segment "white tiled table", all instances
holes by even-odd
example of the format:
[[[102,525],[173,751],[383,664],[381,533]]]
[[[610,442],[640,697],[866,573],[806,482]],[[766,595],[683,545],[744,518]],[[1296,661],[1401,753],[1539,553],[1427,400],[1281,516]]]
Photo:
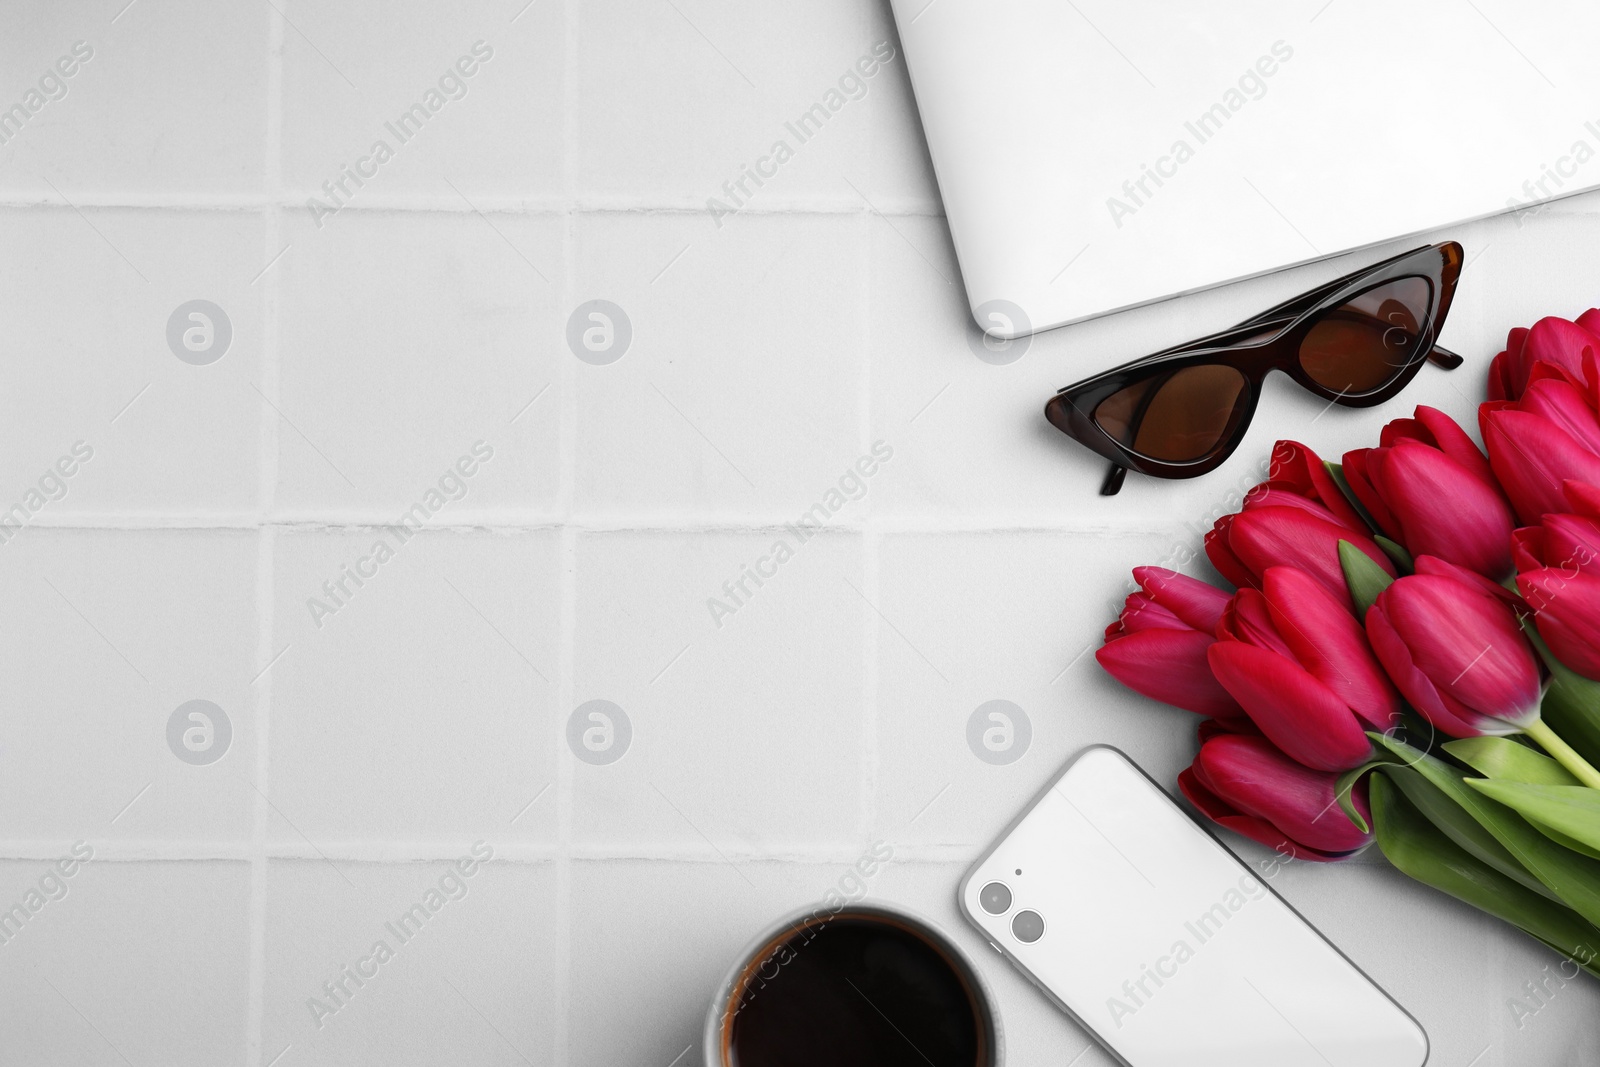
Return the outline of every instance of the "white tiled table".
[[[94,54],[1,150],[0,503],[9,507],[79,440],[94,454],[0,551],[0,666],[7,701],[0,747],[0,904],[23,900],[76,840],[94,854],[0,951],[1,1062],[62,1065],[691,1064],[705,999],[738,945],[775,914],[821,897],[874,840],[894,848],[868,892],[933,914],[970,947],[951,898],[960,871],[1060,761],[1089,741],[1115,742],[1168,782],[1193,754],[1193,719],[1120,690],[1086,656],[1125,588],[1128,567],[1199,550],[1188,521],[1224,509],[1280,432],[1335,456],[1407,409],[1330,412],[1281,381],[1271,384],[1248,446],[1214,477],[1095,496],[1101,468],[1043,424],[1041,403],[1066,380],[1242,316],[1340,269],[1316,267],[1044,335],[1007,367],[975,359],[949,240],[899,57],[719,227],[705,207],[892,27],[882,6],[834,0],[788,8],[696,0],[344,3],[13,3],[0,38],[0,103],[17,99],[80,39]],[[1338,867],[1290,866],[1275,884],[1425,1023],[1441,1067],[1597,1062],[1596,983],[1571,984],[1520,1029],[1507,1004],[1552,958],[1522,938],[1398,876],[1375,854]],[[1472,255],[1444,341],[1472,358],[1455,376],[1427,369],[1405,396],[1468,418],[1504,329],[1550,311],[1576,314],[1600,296],[1600,200],[1453,230]],[[331,218],[306,206],[480,39],[493,57]],[[985,953],[1016,1065],[1108,1062],[1024,983]],[[480,440],[494,449],[465,488],[316,626],[308,605]],[[989,699],[1014,700],[1032,721],[1031,747],[1012,765],[982,763],[966,747],[967,716]],[[581,363],[564,342],[569,312],[597,297],[625,308],[634,338],[618,363]],[[192,367],[167,348],[168,315],[196,297],[223,307],[234,337],[220,362]],[[224,708],[234,733],[221,760],[193,767],[168,750],[167,719],[191,698]],[[623,707],[633,732],[623,759],[593,766],[567,747],[568,715],[594,698]],[[893,455],[803,546],[786,530],[880,440]],[[734,613],[715,621],[706,604],[783,537],[799,547]],[[331,1016],[307,1006],[382,939],[395,951]],[[404,944],[386,927],[443,880],[460,889]],[[448,872],[477,842],[495,858],[458,882]]]

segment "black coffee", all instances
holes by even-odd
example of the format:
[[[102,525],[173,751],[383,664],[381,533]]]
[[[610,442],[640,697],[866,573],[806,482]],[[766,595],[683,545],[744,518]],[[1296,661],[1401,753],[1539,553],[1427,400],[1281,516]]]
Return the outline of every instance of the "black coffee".
[[[912,926],[893,918],[847,913],[810,922],[768,948],[747,972],[742,992],[736,992],[736,1012],[723,1033],[732,1067],[986,1067],[993,1059],[993,1042],[965,968],[950,957],[947,951]]]

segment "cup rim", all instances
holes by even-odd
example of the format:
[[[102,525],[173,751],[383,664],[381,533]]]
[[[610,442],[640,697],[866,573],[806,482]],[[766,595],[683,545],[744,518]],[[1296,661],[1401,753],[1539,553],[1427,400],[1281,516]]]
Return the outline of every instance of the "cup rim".
[[[705,1018],[702,1034],[702,1062],[708,1067],[729,1067],[721,1046],[723,1021],[735,985],[761,949],[789,930],[826,916],[831,919],[853,914],[891,918],[913,923],[925,935],[937,941],[955,963],[964,970],[979,1000],[979,1007],[993,1050],[990,1067],[1003,1067],[1004,1045],[1000,1013],[993,989],[970,953],[953,939],[942,926],[916,910],[900,905],[862,899],[837,906],[824,902],[795,909],[767,924],[745,943],[716,987]]]

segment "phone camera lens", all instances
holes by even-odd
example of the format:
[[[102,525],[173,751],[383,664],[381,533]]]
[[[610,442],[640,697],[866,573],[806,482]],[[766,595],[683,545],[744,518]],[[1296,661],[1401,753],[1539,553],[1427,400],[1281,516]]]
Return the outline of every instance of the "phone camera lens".
[[[987,884],[980,889],[979,900],[980,904],[984,911],[992,915],[1002,915],[1010,909],[1013,900],[1011,891],[1004,883],[996,881]]]
[[[1018,913],[1013,919],[1011,925],[1012,933],[1019,941],[1029,944],[1036,942],[1041,938],[1044,932],[1044,920],[1038,912],[1031,910],[1025,910]]]

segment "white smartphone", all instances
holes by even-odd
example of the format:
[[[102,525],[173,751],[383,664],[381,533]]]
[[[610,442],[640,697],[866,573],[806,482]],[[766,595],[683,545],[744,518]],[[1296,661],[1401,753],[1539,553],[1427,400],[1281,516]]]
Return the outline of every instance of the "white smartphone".
[[[1428,1038],[1417,1022],[1117,749],[1095,745],[1076,756],[968,872],[958,890],[962,911],[987,940],[1126,1067],[1420,1067],[1428,1060]]]

